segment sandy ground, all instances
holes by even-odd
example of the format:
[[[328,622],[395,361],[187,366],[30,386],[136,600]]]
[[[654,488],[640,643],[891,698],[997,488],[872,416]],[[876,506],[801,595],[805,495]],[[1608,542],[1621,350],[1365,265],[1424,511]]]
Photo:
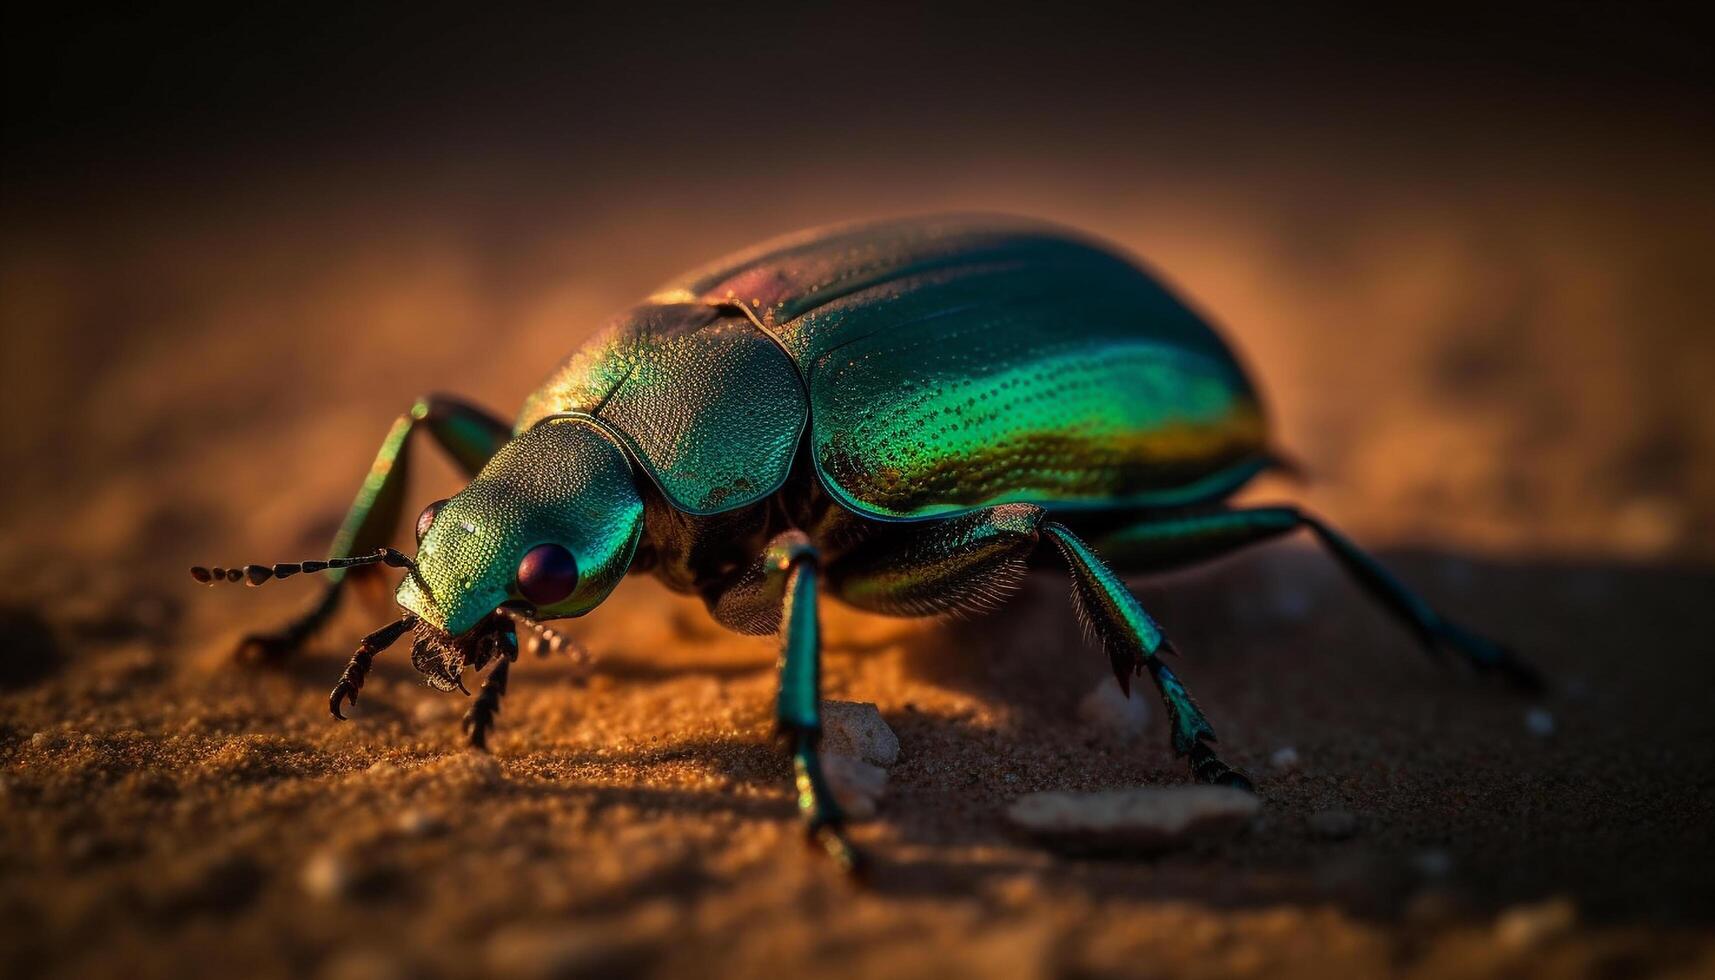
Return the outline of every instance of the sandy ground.
[[[1707,325],[1708,207],[1674,194],[1668,177],[1625,197],[1540,180],[1331,188],[1303,172],[1263,194],[1133,174],[1129,197],[1067,183],[1017,197],[1004,182],[870,180],[829,203],[811,180],[771,189],[767,213],[620,187],[606,204],[573,195],[532,206],[434,198],[415,187],[341,197],[283,184],[237,197],[29,214],[9,224],[5,255],[4,669],[0,684],[0,971],[9,976],[881,975],[886,976],[1715,975],[1715,714],[1709,597],[1715,594],[1715,374]],[[1135,585],[1186,655],[1183,673],[1266,804],[1242,839],[1150,860],[1060,858],[1010,834],[1000,814],[1021,792],[1181,781],[1159,725],[1128,739],[1080,723],[1074,705],[1103,676],[1099,655],[1081,645],[1061,580],[1035,580],[1006,612],[985,621],[924,626],[827,611],[829,697],[876,702],[903,744],[879,818],[855,831],[876,862],[869,887],[854,887],[798,843],[785,762],[770,739],[771,644],[722,634],[697,606],[637,580],[572,631],[602,659],[587,679],[554,662],[522,663],[489,758],[460,749],[461,697],[428,691],[401,656],[383,657],[351,723],[329,720],[325,698],[356,637],[386,613],[356,607],[284,669],[236,669],[226,655],[239,632],[286,615],[310,595],[301,582],[215,592],[193,586],[186,565],[315,557],[392,416],[421,390],[460,390],[507,410],[601,318],[685,267],[771,232],[857,214],[970,206],[1030,211],[1089,227],[1148,257],[1222,322],[1258,373],[1312,481],[1258,486],[1251,499],[1304,499],[1381,552],[1440,606],[1525,650],[1555,677],[1551,735],[1527,727],[1528,702],[1424,658],[1306,543],[1274,545],[1207,571]],[[1331,808],[1356,815],[1348,840],[1318,837],[1310,817]],[[431,465],[412,493],[421,502],[445,493],[450,471]],[[1302,763],[1281,772],[1268,759],[1290,745]]]

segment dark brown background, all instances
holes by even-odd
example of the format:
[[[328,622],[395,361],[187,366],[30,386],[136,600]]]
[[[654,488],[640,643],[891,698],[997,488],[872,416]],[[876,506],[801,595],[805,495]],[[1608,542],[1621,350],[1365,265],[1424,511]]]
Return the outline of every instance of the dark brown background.
[[[0,962],[10,975],[265,972],[379,976],[563,970],[1081,973],[1616,973],[1712,970],[1710,564],[1715,553],[1715,372],[1710,40],[1689,11],[1594,6],[1507,13],[1174,12],[1059,5],[1042,10],[740,7],[549,17],[458,13],[8,14],[0,278],[0,554],[6,661],[0,704]],[[1060,861],[1010,837],[997,814],[1020,791],[1169,782],[1180,774],[1153,732],[1135,744],[1089,733],[1071,708],[1101,673],[1050,578],[985,624],[924,628],[829,612],[831,696],[878,702],[905,745],[880,822],[860,832],[879,858],[875,887],[858,894],[791,845],[786,767],[768,741],[769,644],[720,635],[698,609],[639,581],[575,630],[608,658],[584,688],[551,664],[520,669],[498,741],[499,781],[457,752],[455,704],[385,663],[356,723],[335,727],[318,707],[353,637],[382,613],[357,609],[289,671],[241,673],[223,659],[235,634],[304,600],[303,586],[218,594],[191,589],[184,565],[316,555],[392,416],[423,390],[458,390],[506,411],[603,318],[685,268],[770,235],[831,221],[952,208],[1023,212],[1086,228],[1141,256],[1219,322],[1261,379],[1283,435],[1313,477],[1249,494],[1305,500],[1384,553],[1437,602],[1525,648],[1557,676],[1554,737],[1528,735],[1520,701],[1423,662],[1308,546],[1278,546],[1207,573],[1137,586],[1188,656],[1185,668],[1236,760],[1266,775],[1269,752],[1293,744],[1305,769],[1264,779],[1265,822],[1241,843],[1155,862]],[[1360,816],[1354,841],[1319,842],[1305,821],[1327,806]],[[1516,924],[1570,905],[1571,933],[1520,942]],[[444,493],[450,471],[429,466],[416,496]]]

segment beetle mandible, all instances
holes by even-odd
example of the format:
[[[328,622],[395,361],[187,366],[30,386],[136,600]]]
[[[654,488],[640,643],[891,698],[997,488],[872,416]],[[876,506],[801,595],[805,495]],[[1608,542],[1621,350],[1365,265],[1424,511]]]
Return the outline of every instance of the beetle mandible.
[[[1192,564],[1301,528],[1311,532],[1357,582],[1422,641],[1530,687],[1538,676],[1520,657],[1445,619],[1330,525],[1292,506],[1234,508],[1222,502],[1263,470],[1278,466],[1256,390],[1232,352],[1202,318],[1124,256],[1075,232],[1007,217],[939,217],[823,229],[765,245],[687,276],[609,323],[530,395],[513,425],[449,396],[425,396],[395,422],[324,561],[193,570],[199,581],[261,581],[302,572],[328,572],[318,603],[280,630],[247,638],[248,649],[272,658],[291,653],[337,608],[349,569],[388,564],[406,571],[394,597],[404,615],[364,639],[332,694],[330,709],[355,702],[373,656],[413,631],[413,662],[438,688],[462,687],[461,672],[493,664],[465,722],[472,744],[483,748],[523,631],[530,642],[567,643],[546,621],[586,614],[628,573],[652,573],[673,590],[700,596],[717,622],[745,634],[780,633],[778,724],[794,759],[800,808],[811,838],[848,866],[856,860],[818,760],[820,685],[818,602],[825,593],[863,611],[926,617],[989,608],[1016,588],[1032,564],[1058,563],[1070,573],[1075,604],[1104,649],[1122,688],[1146,672],[1164,702],[1172,747],[1199,781],[1250,788],[1250,781],[1215,755],[1213,728],[1161,653],[1173,647],[1114,571],[1151,572]],[[386,547],[402,517],[407,445],[420,432],[442,447],[472,482],[420,513],[415,558]]]

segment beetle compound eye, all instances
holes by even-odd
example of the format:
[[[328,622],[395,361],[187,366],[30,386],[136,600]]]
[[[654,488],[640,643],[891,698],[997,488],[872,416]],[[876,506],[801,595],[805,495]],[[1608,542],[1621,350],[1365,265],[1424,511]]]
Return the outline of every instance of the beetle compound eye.
[[[415,535],[416,539],[419,545],[429,529],[442,506],[448,502],[445,498],[428,504],[417,518],[415,526]]]
[[[576,587],[578,580],[578,569],[575,559],[568,550],[557,544],[544,544],[531,548],[521,561],[517,573],[518,591],[526,600],[539,607],[552,605],[568,597]]]

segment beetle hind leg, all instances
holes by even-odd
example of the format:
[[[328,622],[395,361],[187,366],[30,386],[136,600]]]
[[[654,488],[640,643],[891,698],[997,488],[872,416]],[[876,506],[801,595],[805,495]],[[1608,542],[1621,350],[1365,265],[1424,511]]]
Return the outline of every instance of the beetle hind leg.
[[[1537,669],[1508,648],[1464,628],[1442,616],[1396,578],[1382,565],[1339,532],[1315,517],[1300,513],[1300,519],[1362,588],[1416,634],[1428,649],[1448,648],[1480,671],[1495,673],[1522,691],[1536,694],[1544,689],[1544,679]]]
[[[1507,648],[1466,629],[1439,614],[1371,556],[1325,522],[1290,505],[1236,509],[1222,509],[1144,520],[1098,539],[1104,553],[1130,571],[1156,571],[1176,568],[1215,558],[1301,528],[1309,530],[1364,591],[1415,634],[1428,650],[1450,649],[1480,671],[1496,673],[1527,693],[1542,689],[1542,677],[1533,666]]]
[[[1251,788],[1248,778],[1222,763],[1206,743],[1215,740],[1214,730],[1175,673],[1156,654],[1170,648],[1159,628],[1108,567],[1066,527],[1050,522],[1042,507],[1021,503],[1003,505],[945,520],[892,527],[830,563],[826,578],[835,595],[857,608],[890,615],[933,615],[980,611],[994,605],[1017,586],[1030,555],[1040,548],[1044,536],[1053,541],[1073,575],[1075,604],[1087,634],[1099,641],[1121,686],[1129,697],[1132,678],[1147,669],[1166,706],[1174,751],[1189,761],[1193,775],[1202,781]]]
[[[1255,793],[1255,785],[1243,771],[1232,768],[1219,758],[1207,742],[1198,741],[1186,756],[1191,773],[1197,781],[1205,784],[1227,786]]]
[[[1170,727],[1170,742],[1176,754],[1187,759],[1192,775],[1201,782],[1254,790],[1251,780],[1241,772],[1223,763],[1207,743],[1216,741],[1215,732],[1186,687],[1158,654],[1173,649],[1156,624],[1115,574],[1088,546],[1064,526],[1050,521],[1040,529],[1058,549],[1072,575],[1074,600],[1086,629],[1103,645],[1122,689],[1129,695],[1131,676],[1147,670],[1165,706]]]

